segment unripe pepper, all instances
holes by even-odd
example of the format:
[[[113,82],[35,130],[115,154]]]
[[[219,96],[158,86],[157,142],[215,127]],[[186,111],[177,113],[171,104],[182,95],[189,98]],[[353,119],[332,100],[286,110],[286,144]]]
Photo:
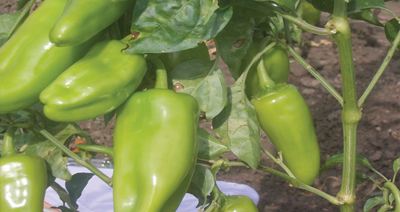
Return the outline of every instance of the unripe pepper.
[[[258,212],[257,206],[254,203],[252,199],[244,195],[235,195],[231,196],[225,196],[219,207],[213,210],[213,212]]]
[[[86,42],[73,47],[57,47],[49,41],[48,35],[52,26],[61,15],[67,3],[67,0],[46,0],[36,9],[18,29],[13,35],[0,49],[0,114],[7,113],[26,108],[38,102],[40,92],[56,78],[60,74],[85,54],[93,44],[102,38],[102,33],[98,34]]]
[[[321,11],[317,10],[312,4],[306,1],[302,1],[301,6],[301,15],[302,19],[306,21],[308,23],[315,26],[316,25],[319,23]]]
[[[320,158],[319,148],[310,111],[306,103],[294,85],[284,85],[257,97],[252,99],[251,102],[255,109],[262,129],[267,135],[277,150],[282,152],[284,162],[294,175],[298,179],[304,183],[310,185],[313,183],[319,172]]]
[[[46,165],[43,159],[39,157],[16,153],[14,149],[13,140],[14,133],[16,128],[11,127],[7,131],[4,137],[3,142],[2,156],[0,159],[0,211],[9,212],[42,212],[45,193],[47,186],[47,174]]]
[[[59,46],[72,46],[80,44],[89,39],[110,25],[115,21],[126,11],[134,6],[136,0],[130,0],[118,2],[113,2],[110,0],[69,0],[69,3],[62,15],[57,21],[52,28],[49,35],[50,41]]]
[[[162,74],[162,80],[158,79],[156,83],[156,88],[134,93],[117,111],[114,133],[114,167],[113,180],[114,212],[141,211],[156,211],[171,212],[177,209],[189,185],[191,176],[194,171],[193,167],[197,157],[198,146],[197,135],[197,124],[200,111],[196,99],[188,94],[177,93],[167,89],[165,68],[161,71],[157,70],[157,79]]]
[[[123,42],[116,40],[107,40],[97,44],[80,60],[75,63],[52,82],[40,95],[40,99],[44,105],[44,114],[51,120],[63,122],[74,122],[91,119],[109,112],[115,109],[120,105],[133,93],[140,83],[147,70],[146,62],[142,54],[125,54],[120,51],[127,46]]]

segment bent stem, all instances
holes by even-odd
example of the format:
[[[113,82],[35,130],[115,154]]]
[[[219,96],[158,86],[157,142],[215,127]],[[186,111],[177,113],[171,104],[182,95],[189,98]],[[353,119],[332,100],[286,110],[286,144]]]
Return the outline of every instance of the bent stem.
[[[290,177],[295,178],[294,174],[290,171],[290,170],[282,161],[282,159],[280,160],[277,159],[270,153],[265,149],[262,146],[261,148],[262,152],[263,152],[269,157],[285,171]],[[281,157],[281,154],[280,155]]]
[[[155,57],[146,57],[146,59],[154,65],[156,69],[156,79],[155,88],[168,89],[167,73],[164,65],[161,60]]]
[[[114,157],[113,149],[109,147],[102,146],[89,144],[84,144],[80,143],[82,144],[78,144],[77,148],[80,150],[86,150],[92,152],[102,153],[111,156],[113,159]]]
[[[250,69],[253,65],[255,63],[260,59],[262,55],[274,46],[276,45],[276,42],[272,42],[263,49],[258,53],[254,56],[252,60],[248,65],[241,76],[239,78],[237,81],[242,80],[242,82],[245,82],[247,75]],[[244,90],[245,84],[246,83],[242,83],[241,91],[242,90]]]
[[[14,147],[14,135],[17,129],[17,127],[9,127],[6,132],[4,136],[3,141],[1,155],[2,157],[15,154],[17,153]]]
[[[35,124],[34,129],[37,133],[39,133],[45,137],[57,147],[66,154],[70,157],[78,164],[86,168],[91,171],[91,172],[97,176],[111,187],[112,187],[112,179],[99,170],[90,160],[82,160],[82,158],[77,155],[67,148],[52,135],[49,132],[37,125],[36,126]]]
[[[385,188],[389,189],[392,193],[394,197],[394,200],[396,204],[394,212],[400,212],[400,192],[398,188],[391,182],[386,182],[384,185]]]
[[[272,6],[269,8],[273,10],[273,12],[281,16],[285,19],[291,22],[301,29],[307,31],[320,35],[332,35],[332,32],[324,28],[317,27],[309,24],[305,21],[299,18],[293,16],[285,12],[279,8]],[[273,3],[268,3],[271,4],[275,4]]]

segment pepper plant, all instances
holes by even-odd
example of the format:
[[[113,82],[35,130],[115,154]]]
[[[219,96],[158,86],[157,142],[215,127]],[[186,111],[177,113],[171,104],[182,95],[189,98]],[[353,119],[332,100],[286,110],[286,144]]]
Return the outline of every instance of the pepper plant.
[[[394,177],[385,176],[371,166],[366,158],[357,154],[357,126],[362,116],[363,104],[400,46],[400,18],[387,7],[384,0],[235,0],[105,0],[101,1],[71,0],[46,0],[29,15],[31,8],[37,0],[23,0],[18,3],[16,14],[0,14],[0,129],[2,136],[0,167],[0,211],[40,211],[46,184],[56,190],[65,204],[57,208],[66,211],[78,211],[77,201],[87,182],[94,174],[114,189],[114,211],[176,211],[185,193],[191,193],[198,198],[200,211],[259,211],[247,196],[229,196],[221,192],[215,181],[220,170],[228,171],[230,167],[241,166],[270,173],[288,181],[291,186],[314,193],[337,207],[342,212],[355,211],[356,194],[355,189],[361,174],[356,165],[362,165],[376,173],[384,182],[382,187],[374,177],[368,177],[382,192],[382,196],[368,199],[363,207],[365,212],[379,205],[379,211],[400,211],[400,191],[394,183],[400,166],[400,158],[393,162]],[[342,108],[343,153],[330,157],[321,167],[319,147],[309,108],[294,85],[287,84],[290,68],[288,53],[295,59],[328,90]],[[384,29],[387,39],[392,45],[375,76],[359,99],[357,98],[349,19],[361,20]],[[341,71],[342,94],[335,90],[294,48],[301,46],[301,30],[331,37],[338,47]],[[81,129],[76,122],[103,116],[106,124],[116,115],[113,148],[95,145],[88,133]],[[343,163],[341,190],[336,194],[329,194],[312,186],[314,181],[325,169]],[[115,169],[112,179],[100,171],[90,160],[97,151],[114,157]],[[71,175],[66,165],[67,156],[93,173]],[[260,146],[261,129],[265,132],[278,151],[277,157]],[[384,25],[375,16],[372,9],[382,9],[394,17]],[[229,88],[219,65],[222,59],[235,81]],[[274,169],[260,163],[261,154],[265,154],[281,168]],[[321,11],[332,14],[323,27],[315,27]],[[211,61],[205,44],[212,40],[216,46],[216,58]],[[71,151],[69,145],[77,135],[87,141],[76,146],[79,151]],[[212,122],[214,134],[197,126],[204,121]],[[17,187],[19,177],[9,177],[23,175],[28,179],[28,187]],[[55,182],[56,177],[67,181],[67,192]],[[222,154],[230,151],[239,159],[231,162]],[[22,190],[27,191],[28,195],[20,196]]]

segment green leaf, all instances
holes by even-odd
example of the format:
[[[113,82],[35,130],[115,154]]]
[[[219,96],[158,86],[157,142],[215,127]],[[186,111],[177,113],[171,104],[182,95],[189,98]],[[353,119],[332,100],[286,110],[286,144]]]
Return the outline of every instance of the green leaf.
[[[198,136],[199,144],[198,158],[208,160],[212,160],[218,157],[222,154],[228,151],[229,151],[228,148],[220,143],[217,138],[216,138],[205,130],[199,127],[198,126],[197,132]]]
[[[367,22],[368,23],[378,26],[384,26],[377,18],[370,9],[363,9],[365,10],[361,10],[348,13],[349,18],[357,20],[362,20]]]
[[[213,118],[221,112],[226,104],[227,100],[227,91],[225,79],[221,71],[218,66],[218,58],[214,61],[208,61],[201,59],[193,59],[182,63],[176,67],[168,74],[168,78],[172,80],[172,84],[175,90],[178,92],[189,94],[196,98],[199,104],[200,110],[204,112],[207,120],[209,120]]]
[[[389,196],[389,202],[391,206],[395,198],[394,197],[393,193],[392,192]]]
[[[393,163],[394,176],[396,176],[397,173],[400,169],[400,158],[397,158]]]
[[[241,63],[241,59],[245,56],[246,52],[252,41],[253,28],[255,27],[254,19],[250,18],[246,18],[238,16],[233,16],[225,28],[216,36],[214,40],[217,48],[217,52],[218,52],[222,59],[227,65],[231,74],[235,79],[238,78],[238,74]]]
[[[223,10],[218,7],[218,1],[202,0],[172,0],[168,1],[160,0],[144,0],[137,2],[134,10],[131,29],[134,39],[128,41],[130,48],[125,51],[128,53],[151,53],[174,52],[196,47],[197,43],[214,38],[226,25],[232,16],[232,7]]]
[[[372,165],[369,163],[368,159],[367,159],[364,157],[358,154],[356,156],[356,160],[357,164],[365,166],[366,168],[373,169]]]
[[[34,135],[30,140],[24,152],[29,155],[37,155],[45,159],[50,165],[54,176],[61,179],[66,180],[71,180],[71,175],[69,171],[66,166],[68,159],[62,156],[65,154],[59,149],[51,142],[46,138],[40,135]],[[55,127],[49,128],[46,130],[51,134],[60,142],[65,145],[68,145],[70,139],[73,135],[77,135],[81,136],[85,138],[90,138],[87,132],[81,130],[75,125],[67,123],[62,123]],[[89,143],[92,141],[87,139]]]
[[[243,0],[231,0],[231,4],[234,8],[235,14],[237,14],[241,16],[245,17],[262,18],[261,14],[264,14],[264,17],[272,16],[270,17],[276,16],[272,9],[270,4],[267,2],[262,2]],[[253,17],[251,14],[252,12],[254,15]]]
[[[81,195],[83,190],[86,186],[89,181],[94,175],[93,173],[75,173],[71,178],[71,180],[65,182],[65,186],[69,194],[71,201],[71,202],[74,207],[74,208],[78,208],[77,201],[78,199]]]
[[[31,0],[20,0],[18,3],[16,10],[18,11],[22,9],[26,4],[26,3],[30,1]]]
[[[282,6],[287,7],[287,8],[292,10],[293,12],[296,8],[296,5],[297,1],[291,0],[273,0],[271,1],[273,2],[274,2]],[[270,1],[272,0],[255,0],[256,1]]]
[[[29,132],[25,132],[21,133],[21,131],[17,130],[14,137],[14,145],[16,149],[20,150],[23,145],[28,144],[29,140],[33,137],[33,133]]]
[[[352,0],[348,3],[347,8],[347,12],[351,12],[375,8],[376,9],[380,9],[385,10],[390,13],[395,17],[397,17],[395,13],[387,8],[383,0]],[[332,0],[306,0],[311,3],[312,3],[315,8],[324,12],[332,13],[333,11],[334,5],[334,1]]]
[[[63,211],[68,211],[79,212],[76,209],[78,208],[74,208],[69,195],[68,195],[67,191],[58,184],[55,181],[51,186],[56,193],[58,194],[60,199],[63,203],[63,204],[67,203],[70,208],[66,208],[65,206],[61,206],[57,207]]]
[[[275,34],[281,39],[285,39],[287,38],[285,30],[285,23],[283,18],[279,16],[278,17],[274,17],[270,18],[274,30],[274,34]],[[300,43],[301,42],[302,30],[299,28],[294,24],[290,22],[288,22],[289,29],[290,35],[290,39],[295,42],[298,43]]]
[[[338,164],[343,163],[343,154],[336,154],[338,155],[331,156],[326,162],[320,169],[319,174],[319,176],[327,169]],[[356,159],[357,164],[362,165],[370,169],[374,169],[366,158],[362,156],[357,154]]]
[[[356,170],[356,183],[359,184],[360,184],[369,179],[370,179],[365,173],[360,170]]]
[[[399,33],[400,29],[400,24],[398,20],[394,18],[395,19],[392,19],[386,23],[384,29],[385,29],[385,33],[386,37],[390,43],[393,43],[394,40],[398,33]],[[398,47],[399,49],[400,47],[400,43]]]
[[[228,90],[228,104],[220,114],[213,119],[213,128],[216,134],[222,139],[221,142],[226,146],[239,158],[247,163],[252,169],[256,169],[260,161],[260,129],[255,110],[247,98],[245,93],[242,89],[242,83],[244,83],[243,77],[240,77]]]
[[[190,184],[189,188],[187,192],[193,194],[199,201],[198,206],[204,205],[204,204],[207,199],[207,197],[211,192],[215,184],[215,181],[213,176],[209,169],[199,165],[196,165],[196,167]]]
[[[113,118],[116,113],[116,110],[114,110],[104,115],[104,122],[106,126],[112,118]]]
[[[0,46],[2,46],[6,41],[8,37],[8,35],[15,22],[16,22],[21,13],[17,13],[11,14],[0,13]]]
[[[383,198],[379,196],[375,197],[374,197],[367,200],[363,208],[363,212],[367,212],[369,211],[376,206],[383,204],[385,204],[385,202]]]
[[[355,5],[354,11],[355,10],[370,9],[372,8],[387,9],[383,0],[365,0],[359,1],[361,0],[352,1]]]

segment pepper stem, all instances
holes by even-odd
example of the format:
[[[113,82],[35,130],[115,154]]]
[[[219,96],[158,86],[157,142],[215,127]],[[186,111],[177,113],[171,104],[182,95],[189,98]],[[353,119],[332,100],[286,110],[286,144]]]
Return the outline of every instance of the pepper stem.
[[[160,59],[153,57],[147,57],[146,59],[154,65],[156,69],[156,79],[155,88],[168,89],[167,73],[164,65]]]
[[[18,127],[10,126],[7,130],[5,134],[3,139],[3,143],[1,155],[2,157],[10,155],[15,154],[17,153],[14,147],[14,135]]]
[[[78,144],[77,148],[81,150],[88,150],[86,151],[101,153],[106,154],[112,157],[114,157],[113,150],[113,148],[102,146],[89,144],[85,144],[81,143],[82,144]]]
[[[257,67],[257,71],[259,78],[259,84],[260,90],[270,90],[274,88],[275,87],[275,83],[269,76],[266,69],[265,68],[264,61],[261,59],[258,63]]]

